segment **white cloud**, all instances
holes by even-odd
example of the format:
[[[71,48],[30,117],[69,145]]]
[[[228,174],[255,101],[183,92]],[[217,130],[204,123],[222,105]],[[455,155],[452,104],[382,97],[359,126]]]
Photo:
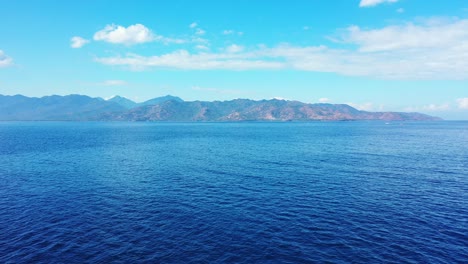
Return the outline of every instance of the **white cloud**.
[[[373,103],[369,102],[361,103],[357,103],[349,102],[347,104],[359,110],[364,111],[384,111],[384,104],[376,105]]]
[[[339,41],[343,48],[330,48],[326,46],[296,46],[285,44],[272,47],[261,45],[248,49],[241,46],[230,46],[217,53],[190,53],[185,50],[181,50],[155,56],[142,56],[134,54],[96,59],[99,63],[126,66],[132,69],[139,69],[155,67],[204,70],[209,69],[241,70],[256,69],[288,69],[318,72],[330,72],[350,76],[364,76],[383,79],[418,80],[424,79],[429,80],[455,80],[468,79],[468,20],[456,20],[431,19],[423,21],[418,24],[412,23],[375,29],[362,29],[356,26],[348,28],[341,36]],[[205,46],[209,44],[208,40],[198,37],[190,40],[194,43]]]
[[[423,110],[428,111],[443,111],[451,109],[449,104],[439,104],[441,105],[434,104],[430,104],[422,107]]]
[[[100,84],[100,85],[107,86],[123,86],[129,84],[125,81],[121,80],[107,80],[101,83]]]
[[[419,106],[413,106],[404,108],[404,111],[409,112],[434,112],[447,111],[451,109],[451,108],[450,104],[446,103],[442,104],[431,104]]]
[[[359,6],[362,7],[371,7],[384,3],[394,3],[398,1],[399,0],[361,0]]]
[[[363,103],[355,103],[349,102],[351,103],[346,103],[349,105],[359,110],[364,111],[374,111],[375,109],[374,104],[369,102]]]
[[[244,47],[239,45],[233,44],[229,46],[226,49],[227,52],[230,53],[238,53],[243,51],[244,49]]]
[[[189,41],[183,39],[177,38],[167,38],[163,37],[158,39],[166,45],[171,43],[178,44],[183,44]]]
[[[191,42],[195,43],[204,44],[202,45],[207,45],[209,44],[209,40],[201,37],[193,37],[191,40]]]
[[[320,98],[319,101],[321,103],[325,103],[330,101],[330,99],[328,98]]]
[[[324,46],[298,47],[286,45],[281,45],[273,48],[261,47],[255,50],[232,53],[226,52],[233,49],[226,49],[225,53],[209,53],[191,54],[185,50],[181,50],[166,54],[148,57],[131,54],[124,56],[97,58],[96,61],[105,64],[127,66],[133,69],[139,69],[151,67],[164,67],[184,69],[233,69],[237,70],[260,69],[292,69],[304,71],[325,72],[332,72],[349,76],[367,76],[386,79],[468,79],[468,54],[447,57],[447,50],[429,54],[424,52],[414,54],[389,52],[372,54],[346,50],[332,49]]]
[[[404,8],[399,8],[395,11],[398,13],[404,13],[405,12]]]
[[[359,50],[365,52],[372,52],[398,50],[423,49],[432,48],[444,49],[449,48],[467,48],[468,42],[468,19],[460,20],[428,19],[419,24],[409,23],[402,25],[390,26],[379,29],[364,30],[357,26],[350,26],[341,37],[341,41],[345,43],[355,44],[359,46]]]
[[[190,28],[195,30],[195,35],[196,35],[200,36],[205,35],[206,31],[198,27],[200,26],[195,22],[194,22],[190,24],[189,27]]]
[[[179,50],[171,53],[158,56],[153,56],[147,57],[134,54],[129,54],[124,57],[117,56],[119,57],[96,58],[95,60],[100,63],[108,65],[127,66],[134,70],[141,70],[149,67],[170,68],[185,69],[202,70],[215,69],[238,70],[263,69],[278,69],[284,67],[281,63],[273,61],[264,61],[261,59],[249,58],[249,56],[244,54],[214,53],[207,53],[191,54],[185,50]]]
[[[198,27],[200,26],[195,22],[194,22],[190,24],[189,27],[190,28],[195,30],[195,34],[197,35],[201,35],[200,36],[205,34],[206,32],[206,31]]]
[[[458,108],[461,109],[468,109],[468,97],[464,97],[466,98],[460,98],[456,100],[458,105]]]
[[[199,50],[209,50],[209,47],[205,45],[196,45],[195,48]]]
[[[224,35],[231,35],[238,34],[236,35],[241,36],[245,33],[244,32],[232,30],[223,30],[222,33]]]
[[[7,56],[1,49],[0,52],[0,68],[2,67],[6,67],[12,65],[13,61],[11,57]]]
[[[71,47],[74,48],[80,48],[84,46],[85,45],[91,41],[88,40],[78,36],[73,36],[75,37],[72,37],[70,41],[71,41]]]
[[[165,44],[175,43],[176,44],[181,44],[186,42],[185,40],[181,39],[168,38],[160,35],[155,34],[148,28],[141,24],[136,24],[125,27],[118,25],[111,24],[113,25],[108,25],[103,29],[99,31],[94,34],[94,40],[99,41],[103,41],[116,44],[120,44],[131,45],[151,42],[156,41],[161,42]]]
[[[130,25],[130,26],[126,28],[122,26],[111,24],[113,25],[108,25],[103,29],[99,31],[94,34],[94,40],[99,41],[104,41],[112,43],[130,45],[144,43],[153,41],[157,38],[150,29],[141,24]]]

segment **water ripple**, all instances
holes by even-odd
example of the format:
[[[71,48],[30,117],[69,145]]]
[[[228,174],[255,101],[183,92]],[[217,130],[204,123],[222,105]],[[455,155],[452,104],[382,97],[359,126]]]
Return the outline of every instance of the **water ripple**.
[[[355,263],[468,263],[468,146],[467,123],[408,123],[404,126],[394,127],[372,122],[312,123],[138,124],[122,123],[0,123],[0,263],[132,263],[136,262],[177,263],[309,263],[314,262]]]

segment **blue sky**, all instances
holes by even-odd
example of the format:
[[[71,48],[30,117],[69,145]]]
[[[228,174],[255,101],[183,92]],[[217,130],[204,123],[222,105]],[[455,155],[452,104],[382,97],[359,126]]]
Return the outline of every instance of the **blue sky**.
[[[0,94],[38,96],[57,94],[64,95],[74,93],[106,98],[119,95],[138,101],[168,94],[176,95],[186,100],[228,100],[236,98],[267,99],[276,97],[313,103],[318,102],[347,103],[364,110],[379,111],[416,111],[451,119],[468,119],[468,2],[464,0],[438,1],[408,0],[365,0],[269,1],[265,0],[203,1],[95,1],[84,4],[77,1],[2,1],[0,21]]]

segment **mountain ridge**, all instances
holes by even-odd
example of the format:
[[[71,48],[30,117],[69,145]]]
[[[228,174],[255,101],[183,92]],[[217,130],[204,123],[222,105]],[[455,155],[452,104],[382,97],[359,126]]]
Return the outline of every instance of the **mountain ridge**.
[[[324,103],[310,104],[301,102],[275,99],[266,100],[236,99],[224,101],[185,101],[178,97],[170,95],[154,98],[141,103],[137,103],[127,98],[116,96],[110,99],[94,98],[84,95],[73,94],[64,96],[55,95],[40,97],[28,97],[21,95],[6,96],[0,94],[0,120],[9,121],[118,121],[195,121],[203,122],[210,121],[220,122],[233,121],[328,121],[351,120],[420,121],[429,121],[442,120],[439,118],[419,113],[393,112],[371,112],[359,110],[346,104],[332,104]]]

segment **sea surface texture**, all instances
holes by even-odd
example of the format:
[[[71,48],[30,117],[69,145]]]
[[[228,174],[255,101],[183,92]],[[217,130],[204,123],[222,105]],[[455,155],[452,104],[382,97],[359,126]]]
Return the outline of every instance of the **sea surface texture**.
[[[468,122],[397,123],[365,122],[257,123],[158,123],[0,122],[0,263],[325,263],[468,263]]]

